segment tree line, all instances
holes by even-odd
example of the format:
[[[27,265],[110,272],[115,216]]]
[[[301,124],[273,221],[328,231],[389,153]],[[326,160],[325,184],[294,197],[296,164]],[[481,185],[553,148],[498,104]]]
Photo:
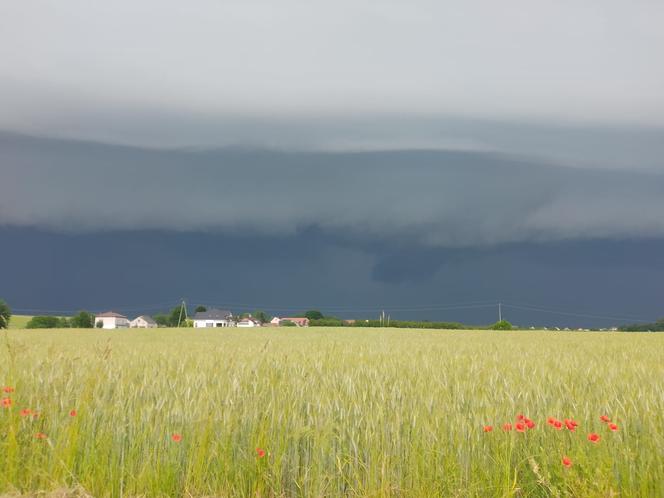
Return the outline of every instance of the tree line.
[[[664,317],[655,322],[649,323],[630,324],[619,327],[619,331],[634,332],[646,332],[650,331],[655,332],[664,331]]]

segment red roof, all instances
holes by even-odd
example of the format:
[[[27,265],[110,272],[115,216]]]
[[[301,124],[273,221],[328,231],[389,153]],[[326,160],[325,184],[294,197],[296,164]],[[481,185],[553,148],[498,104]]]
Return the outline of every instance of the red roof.
[[[97,318],[104,317],[126,318],[124,319],[128,318],[127,317],[118,313],[112,311],[108,311],[108,312],[101,313],[96,315]]]

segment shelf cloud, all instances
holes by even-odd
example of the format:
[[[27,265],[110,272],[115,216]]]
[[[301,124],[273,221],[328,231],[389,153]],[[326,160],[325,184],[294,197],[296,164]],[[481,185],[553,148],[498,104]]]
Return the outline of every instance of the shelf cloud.
[[[399,238],[412,244],[441,247],[469,247],[513,242],[595,238],[664,237],[664,173],[573,168],[550,165],[504,155],[466,151],[294,152],[232,148],[213,150],[161,150],[27,137],[7,134],[0,136],[0,159],[3,180],[0,184],[0,223],[13,226],[31,226],[63,231],[91,231],[157,229],[183,231],[249,232],[263,234],[293,234],[310,227],[360,240]]]

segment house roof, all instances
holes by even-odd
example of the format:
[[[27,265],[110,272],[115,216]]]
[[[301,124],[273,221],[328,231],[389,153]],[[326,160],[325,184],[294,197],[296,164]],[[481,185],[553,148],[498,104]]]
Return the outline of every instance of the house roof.
[[[96,318],[115,317],[116,318],[124,318],[126,319],[127,317],[118,313],[112,311],[108,311],[106,312],[100,313],[96,315],[95,314]]]
[[[142,315],[133,320],[134,321],[142,318],[145,321],[150,324],[156,324],[156,321],[150,316],[146,315]]]
[[[194,320],[225,320],[233,316],[232,315],[231,311],[212,308],[208,310],[203,312],[197,312],[194,316]]]

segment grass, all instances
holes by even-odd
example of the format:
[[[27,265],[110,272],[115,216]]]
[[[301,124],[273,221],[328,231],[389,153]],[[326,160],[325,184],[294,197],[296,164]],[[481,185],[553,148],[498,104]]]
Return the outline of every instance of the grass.
[[[664,334],[547,332],[434,331],[383,329],[264,329],[104,331],[90,330],[9,331],[0,352],[0,384],[14,387],[12,408],[0,410],[0,494],[16,495],[66,489],[95,496],[418,496],[641,496],[664,496]],[[503,432],[500,427],[521,412],[536,421],[538,427],[525,433]],[[554,430],[545,423],[547,416],[575,418],[581,424],[576,432]],[[612,434],[598,416],[609,414],[621,429]],[[23,407],[40,412],[39,418],[19,416]],[[586,440],[588,432],[597,432],[603,437],[597,445]],[[564,454],[575,462],[569,470],[560,465]],[[255,448],[264,448],[267,456],[258,459]],[[483,433],[484,424],[494,425],[494,432]],[[178,444],[170,439],[175,432],[183,436]],[[49,437],[36,440],[38,431]]]
[[[9,324],[9,329],[24,329],[32,317],[27,315],[12,315]]]

